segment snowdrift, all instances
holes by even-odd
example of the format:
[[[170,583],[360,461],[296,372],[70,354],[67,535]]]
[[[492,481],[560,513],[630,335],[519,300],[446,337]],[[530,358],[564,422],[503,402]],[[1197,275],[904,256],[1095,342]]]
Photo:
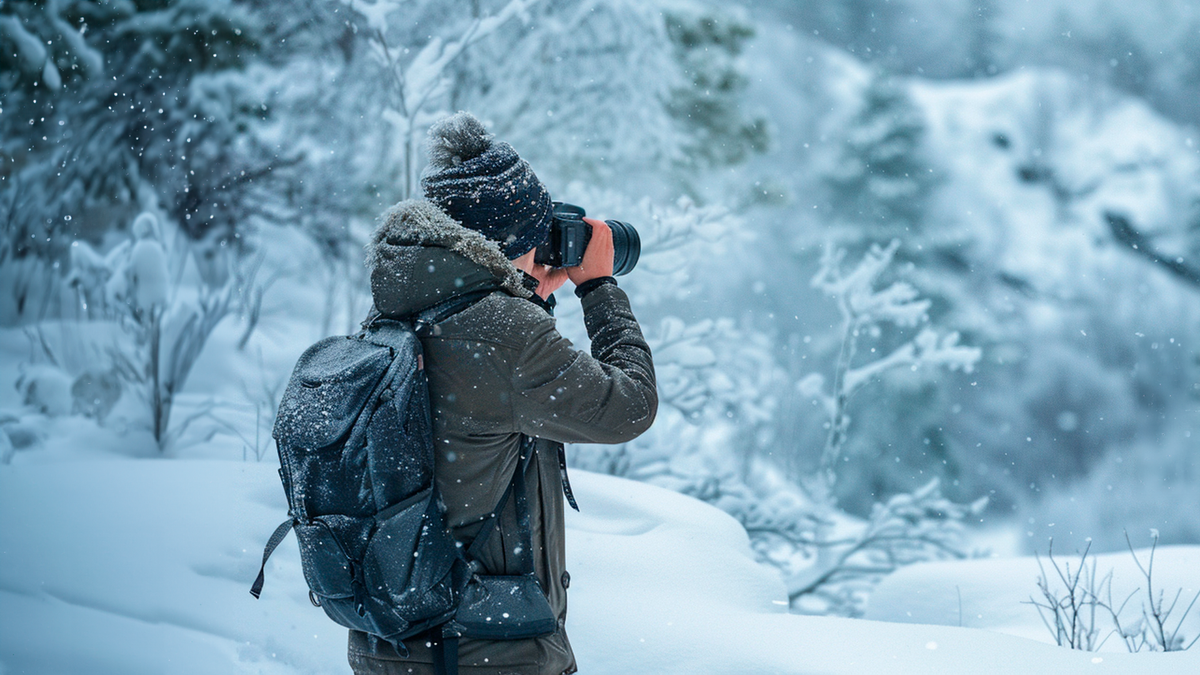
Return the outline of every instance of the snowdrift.
[[[308,603],[294,543],[285,542],[270,563],[263,599],[255,602],[248,593],[265,540],[286,511],[272,465],[213,461],[111,461],[8,466],[0,473],[0,673],[90,673],[151,674],[256,673],[277,674],[345,672],[345,632]],[[1192,673],[1200,671],[1200,653],[1127,655],[1073,652],[1021,638],[977,629],[787,615],[782,585],[770,570],[753,562],[744,532],[729,516],[700,502],[663,489],[606,476],[574,472],[574,484],[583,512],[569,519],[569,567],[573,576],[570,630],[582,671],[591,675],[642,673],[716,674],[775,673],[803,674],[991,672],[996,673]]]
[[[904,623],[931,624],[980,628],[1046,642],[1052,638],[1030,603],[1031,596],[1043,602],[1034,582],[1041,573],[1035,557],[1011,559],[984,559],[965,561],[923,563],[903,568],[884,579],[872,594],[866,614],[868,619]],[[1169,630],[1180,624],[1186,645],[1200,632],[1200,615],[1194,607],[1188,615],[1183,614],[1200,585],[1200,546],[1163,546],[1154,551],[1152,574],[1154,597],[1163,592],[1167,607],[1177,591],[1181,591],[1178,605],[1166,623]],[[1128,551],[1088,556],[1088,569],[1094,563],[1098,582],[1111,572],[1112,596],[1118,604],[1131,597],[1121,615],[1122,625],[1131,626],[1142,616],[1142,606],[1147,603],[1145,579]],[[1101,629],[1097,638],[1105,640],[1101,651],[1127,652],[1119,635],[1111,635],[1111,622],[1102,612],[1096,623]],[[1079,569],[1080,555],[1056,550],[1053,562],[1073,575]],[[1051,589],[1066,594],[1049,557],[1041,556],[1042,567],[1051,578]],[[1144,567],[1150,563],[1151,549],[1136,550],[1138,559]],[[1200,652],[1194,661],[1200,673]],[[1099,594],[1107,600],[1107,593],[1098,587]]]

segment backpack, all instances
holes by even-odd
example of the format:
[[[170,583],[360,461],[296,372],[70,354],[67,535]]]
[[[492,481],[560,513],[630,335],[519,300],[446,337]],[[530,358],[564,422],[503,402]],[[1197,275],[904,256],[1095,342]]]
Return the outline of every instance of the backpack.
[[[518,639],[552,634],[558,625],[533,568],[529,513],[523,477],[533,455],[532,439],[522,438],[522,457],[506,491],[466,550],[453,539],[444,522],[444,508],[434,480],[434,452],[427,382],[418,334],[463,309],[492,291],[481,291],[453,298],[408,320],[372,319],[357,335],[329,337],[313,345],[299,359],[280,404],[274,429],[281,466],[279,470],[289,508],[289,517],[276,530],[265,547],[262,566],[249,592],[257,599],[262,592],[266,561],[292,528],[296,533],[310,601],[341,626],[372,634],[392,644],[403,657],[409,654],[402,641],[425,632],[434,646],[435,669],[440,673],[457,673],[457,638]],[[522,575],[480,576],[478,563],[472,562],[482,550],[510,497],[515,497],[518,524],[523,538]]]

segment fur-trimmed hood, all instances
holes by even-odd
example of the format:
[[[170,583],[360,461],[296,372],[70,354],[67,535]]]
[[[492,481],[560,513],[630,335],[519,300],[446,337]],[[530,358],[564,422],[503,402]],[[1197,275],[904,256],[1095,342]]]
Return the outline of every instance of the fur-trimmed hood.
[[[367,247],[367,266],[370,273],[375,306],[383,315],[406,316],[430,307],[455,295],[490,288],[502,290],[516,297],[527,298],[533,294],[523,284],[524,275],[505,257],[496,243],[454,221],[435,205],[425,200],[406,200],[395,205],[385,212]]]

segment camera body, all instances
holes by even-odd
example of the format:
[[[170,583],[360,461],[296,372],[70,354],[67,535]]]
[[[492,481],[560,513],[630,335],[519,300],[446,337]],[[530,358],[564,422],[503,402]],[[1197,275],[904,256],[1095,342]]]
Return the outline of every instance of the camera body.
[[[581,206],[554,201],[548,239],[538,247],[535,256],[535,263],[555,267],[573,267],[581,264],[592,233],[592,226],[582,220],[587,213]],[[605,220],[613,234],[614,254],[614,276],[627,274],[635,267],[640,255],[640,237],[632,226],[622,221]]]

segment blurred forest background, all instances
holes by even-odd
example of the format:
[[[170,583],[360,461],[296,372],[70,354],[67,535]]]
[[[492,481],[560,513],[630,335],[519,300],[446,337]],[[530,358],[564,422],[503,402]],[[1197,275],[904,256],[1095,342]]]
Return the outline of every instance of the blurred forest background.
[[[797,611],[857,613],[871,580],[908,561],[965,554],[998,532],[1015,548],[1115,548],[1155,527],[1164,545],[1200,542],[1200,7],[1188,0],[1118,3],[1107,0],[866,0],[707,2],[699,0],[4,0],[0,2],[0,280],[2,462],[37,461],[100,447],[135,456],[275,458],[268,436],[281,388],[299,351],[323,335],[353,332],[371,302],[362,263],[365,239],[383,208],[418,194],[425,128],[448,111],[469,110],[528,159],[555,197],[637,226],[646,249],[640,267],[622,280],[655,350],[663,407],[654,429],[628,446],[575,448],[574,465],[664,485],[716,504],[742,520],[762,560],[781,568]],[[559,330],[586,345],[578,307],[562,302]]]

